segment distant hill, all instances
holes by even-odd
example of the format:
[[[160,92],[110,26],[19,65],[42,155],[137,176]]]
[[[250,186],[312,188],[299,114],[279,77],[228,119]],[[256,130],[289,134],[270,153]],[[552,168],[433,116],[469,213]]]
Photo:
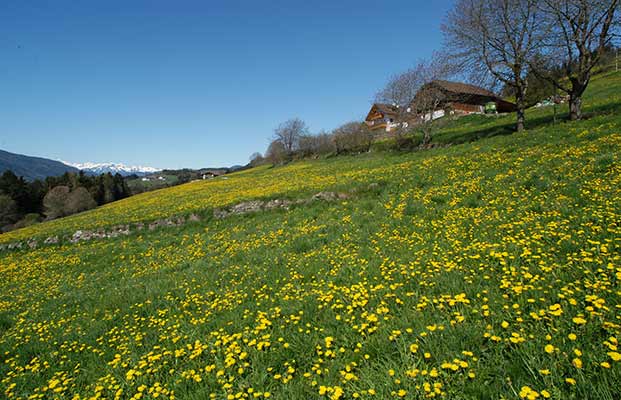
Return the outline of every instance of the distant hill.
[[[65,164],[61,162],[48,159],[17,154],[0,150],[0,174],[9,169],[18,176],[22,176],[27,180],[44,179],[49,176],[58,176],[68,172],[78,172],[77,168]]]

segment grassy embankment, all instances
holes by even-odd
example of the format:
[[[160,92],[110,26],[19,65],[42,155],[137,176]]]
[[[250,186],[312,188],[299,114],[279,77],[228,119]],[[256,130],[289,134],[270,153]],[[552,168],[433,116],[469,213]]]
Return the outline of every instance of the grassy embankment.
[[[378,153],[296,163],[282,168],[261,168],[231,175],[229,179],[197,182],[136,196],[86,213],[0,236],[2,242],[195,212],[208,216],[210,209],[252,198],[302,197],[321,190],[357,190],[353,198],[336,203],[318,202],[282,210],[198,222],[114,239],[2,253],[0,263],[0,395],[9,398],[207,398],[362,398],[498,398],[615,399],[621,397],[621,288],[621,74],[609,74],[596,78],[585,101],[589,120],[550,125],[551,109],[531,110],[529,132],[505,136],[512,118],[468,118],[438,134],[437,140],[470,142],[437,150],[403,154]]]

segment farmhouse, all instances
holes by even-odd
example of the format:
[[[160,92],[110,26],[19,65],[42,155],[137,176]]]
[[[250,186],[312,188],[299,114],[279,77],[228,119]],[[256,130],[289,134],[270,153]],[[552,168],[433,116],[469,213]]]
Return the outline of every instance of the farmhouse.
[[[201,177],[203,180],[207,179],[211,179],[225,174],[228,171],[225,169],[203,169],[201,170],[200,171]]]
[[[422,119],[427,120],[434,120],[447,115],[464,115],[485,113],[485,107],[492,103],[498,113],[515,112],[515,104],[504,100],[489,90],[470,84],[440,80],[435,80],[423,86],[406,109],[393,105],[378,103],[373,104],[364,122],[373,130],[389,132],[401,126],[406,127],[411,124],[415,124]],[[433,99],[433,112],[429,111],[429,99]],[[425,110],[423,115],[421,109]]]
[[[372,106],[365,120],[365,122],[371,130],[383,130],[387,132],[398,126],[397,122],[399,115],[399,107],[397,106],[387,104],[375,103]]]
[[[435,80],[422,87],[411,104],[411,108],[415,110],[420,108],[420,104],[425,102],[425,99],[432,97],[436,103],[435,111],[422,117],[425,119],[436,119],[446,115],[464,115],[480,113],[484,113],[487,104],[493,103],[497,112],[502,113],[511,112],[515,111],[515,104],[504,100],[492,92],[477,86],[469,84],[439,80]]]

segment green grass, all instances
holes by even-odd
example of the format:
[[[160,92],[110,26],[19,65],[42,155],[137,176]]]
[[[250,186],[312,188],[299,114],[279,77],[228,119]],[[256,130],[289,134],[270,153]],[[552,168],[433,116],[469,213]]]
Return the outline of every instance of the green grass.
[[[101,226],[141,216],[139,207],[157,207],[174,214],[167,202],[183,202],[207,209],[236,201],[236,196],[304,198],[319,190],[349,191],[351,198],[338,202],[315,202],[281,210],[236,216],[220,220],[208,218],[179,227],[140,232],[128,237],[2,253],[0,264],[0,395],[9,398],[131,398],[142,392],[142,398],[216,399],[267,397],[278,399],[375,398],[445,398],[450,399],[519,398],[529,390],[558,399],[617,399],[621,397],[621,365],[615,343],[621,339],[621,116],[619,112],[620,73],[596,78],[585,102],[590,118],[580,122],[536,123],[550,118],[550,109],[532,110],[530,130],[521,134],[486,134],[484,139],[472,141],[482,130],[501,131],[512,119],[464,119],[464,125],[450,126],[441,134],[464,140],[462,145],[410,153],[373,153],[302,162],[279,168],[261,168],[230,175],[228,180],[185,185],[149,193],[61,223],[68,228],[84,222]],[[44,223],[37,227],[39,235],[58,232],[59,225]],[[86,219],[109,210],[115,217]],[[254,181],[266,185],[247,190]]]
[[[127,184],[133,194],[134,193],[153,190],[167,187],[171,186],[176,185],[178,181],[178,177],[175,175],[158,175],[166,178],[165,181],[155,179],[147,181],[142,181],[142,178],[133,179],[127,180]]]
[[[515,113],[505,115],[473,115],[447,120],[438,121],[439,126],[432,142],[443,144],[455,144],[471,142],[490,137],[502,135],[512,135],[515,130]],[[593,80],[584,98],[585,102],[584,110],[586,117],[611,112],[617,112],[621,106],[621,100],[618,89],[621,85],[621,73],[612,71],[596,76]],[[555,113],[555,107],[531,108],[526,111],[526,122],[525,127],[530,130],[550,125],[555,123],[560,123],[568,118],[568,104],[561,104],[556,107],[556,117]]]

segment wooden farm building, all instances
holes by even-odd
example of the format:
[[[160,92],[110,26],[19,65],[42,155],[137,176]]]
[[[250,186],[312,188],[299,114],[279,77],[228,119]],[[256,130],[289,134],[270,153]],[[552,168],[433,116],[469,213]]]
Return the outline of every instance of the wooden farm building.
[[[412,125],[423,119],[427,120],[440,118],[446,115],[458,115],[481,114],[485,112],[485,106],[490,103],[495,103],[496,111],[500,113],[515,112],[515,104],[504,100],[489,90],[470,84],[440,80],[435,80],[421,88],[406,110],[394,105],[377,103],[373,104],[365,120],[366,125],[372,130],[389,132],[400,126],[405,127]],[[425,99],[433,96],[436,107],[432,113],[425,107],[426,116],[422,114],[420,105]]]
[[[399,116],[399,107],[387,104],[375,103],[372,106],[365,120],[365,122],[371,130],[380,130],[389,131],[396,126],[396,122]]]
[[[497,112],[502,113],[511,112],[515,112],[515,104],[504,100],[492,92],[477,86],[463,83],[440,80],[436,80],[422,87],[415,98],[412,103],[412,109],[417,109],[417,97],[429,96],[429,91],[433,91],[433,97],[439,100],[438,106],[434,114],[433,119],[449,114],[465,115],[484,112],[486,103],[495,103]]]

